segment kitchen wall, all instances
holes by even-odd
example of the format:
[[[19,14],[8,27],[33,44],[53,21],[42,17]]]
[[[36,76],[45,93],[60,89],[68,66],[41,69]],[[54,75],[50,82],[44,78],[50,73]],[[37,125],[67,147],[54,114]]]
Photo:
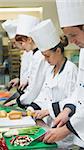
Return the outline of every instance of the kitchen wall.
[[[58,22],[56,10],[55,0],[11,0],[13,1],[9,0],[0,0],[0,6],[1,8],[6,7],[6,8],[9,7],[20,7],[18,8],[25,7],[42,7],[43,9],[43,19],[51,18],[53,20],[54,24],[58,26]],[[0,14],[0,18],[3,18],[3,16],[5,14],[6,15],[5,13],[1,15],[1,11]]]

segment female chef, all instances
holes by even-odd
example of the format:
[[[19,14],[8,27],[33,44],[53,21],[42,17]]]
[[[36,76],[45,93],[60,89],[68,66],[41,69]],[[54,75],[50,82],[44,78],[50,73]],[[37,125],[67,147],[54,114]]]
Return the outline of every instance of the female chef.
[[[28,75],[27,79],[28,81],[28,85],[29,83],[27,90],[20,98],[20,100],[18,99],[17,101],[19,106],[23,108],[25,107],[25,109],[27,104],[31,104],[31,103],[37,96],[40,90],[40,88],[41,88],[45,78],[45,74],[46,70],[49,66],[49,64],[44,60],[44,56],[42,54],[38,49],[37,46],[33,40],[30,35],[30,32],[35,25],[39,22],[37,18],[32,16],[24,15],[19,15],[18,19],[18,23],[17,28],[16,35],[15,39],[20,43],[23,49],[27,51],[32,53],[32,57],[31,58],[29,67],[28,72],[29,72]],[[25,80],[25,79],[26,78],[22,79]],[[37,77],[38,75],[38,79]],[[24,72],[23,73],[24,75]]]
[[[77,67],[64,56],[64,48],[63,44],[60,40],[60,38],[58,34],[58,32],[50,19],[46,19],[48,20],[43,21],[40,23],[32,30],[31,35],[38,47],[44,56],[46,61],[52,66],[52,70],[50,67],[47,71],[46,69],[46,74],[45,81],[41,90],[37,98],[35,99],[33,104],[36,104],[38,107],[38,109],[43,109],[35,111],[35,117],[38,118],[42,119],[41,118],[50,114],[54,120],[55,116],[57,116],[60,111],[57,105],[56,110],[54,115],[53,111],[54,107],[52,109],[52,103],[62,101],[69,96],[71,96],[71,93],[74,91],[76,83],[77,75]],[[31,106],[35,109],[34,105],[31,104]],[[68,143],[69,145],[72,143]],[[73,111],[74,113],[74,108]]]

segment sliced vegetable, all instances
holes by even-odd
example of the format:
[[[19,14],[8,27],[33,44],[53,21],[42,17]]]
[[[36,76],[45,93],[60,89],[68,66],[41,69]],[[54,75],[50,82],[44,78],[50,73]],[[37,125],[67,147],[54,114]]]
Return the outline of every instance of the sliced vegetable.
[[[24,135],[26,136],[16,136],[15,138],[11,138],[13,139],[9,142],[13,145],[16,146],[20,145],[18,146],[25,146],[29,144],[32,140],[28,135]]]
[[[3,150],[8,150],[7,146],[6,145],[5,140],[2,136],[0,139],[0,149]]]
[[[6,137],[10,137],[14,135],[28,134],[35,134],[37,132],[39,132],[37,131],[41,128],[38,126],[34,126],[26,128],[15,129],[11,129],[3,135]]]

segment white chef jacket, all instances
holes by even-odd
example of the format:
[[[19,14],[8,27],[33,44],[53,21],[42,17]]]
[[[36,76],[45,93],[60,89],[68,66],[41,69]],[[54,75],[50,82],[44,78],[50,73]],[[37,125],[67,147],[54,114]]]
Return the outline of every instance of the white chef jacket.
[[[29,85],[27,89],[26,93],[21,96],[20,99],[21,104],[25,105],[30,104],[31,104],[38,95],[45,79],[45,75],[47,70],[50,66],[51,69],[51,66],[46,62],[48,61],[45,61],[44,57],[40,51],[38,51],[40,50],[36,51],[32,58],[29,76]]]
[[[57,74],[53,77],[53,70],[51,70],[51,68],[48,69],[46,75],[45,81],[39,95],[38,96],[38,97],[33,101],[37,104],[43,109],[49,109],[50,114],[52,117],[53,118],[55,117],[52,107],[52,103],[54,102],[58,102],[63,100],[67,98],[69,96],[70,96],[73,91],[74,91],[77,79],[77,66],[68,60],[67,61],[62,72]]]
[[[77,94],[76,92],[77,96],[78,103],[76,103],[77,109],[76,113],[71,117],[70,122],[72,126],[77,133],[78,135],[82,140],[82,141],[76,139],[75,142],[75,144],[80,145],[78,146],[84,147],[84,49],[83,47],[80,51],[79,66],[78,82],[77,85]]]
[[[29,70],[32,58],[33,52],[32,50],[28,52],[24,51],[24,52],[21,58],[21,64],[20,77],[20,82],[23,83],[27,81],[28,79],[29,74]]]

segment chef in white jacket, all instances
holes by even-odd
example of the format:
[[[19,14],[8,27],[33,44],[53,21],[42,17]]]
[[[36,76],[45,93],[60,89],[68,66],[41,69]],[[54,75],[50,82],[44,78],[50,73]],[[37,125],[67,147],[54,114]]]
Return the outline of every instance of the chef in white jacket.
[[[32,53],[27,53],[29,52],[24,51],[23,55],[21,57],[21,63],[20,67],[21,65],[20,74],[20,78],[21,79],[17,78],[12,79],[9,83],[9,87],[12,83],[12,87],[17,86],[19,83],[20,80],[20,88],[24,89],[25,85],[26,84],[27,84],[28,73],[29,63],[32,61],[30,60],[31,58]],[[22,49],[22,47],[20,43],[15,40],[16,32],[18,23],[18,19],[9,19],[4,22],[2,24],[3,29],[6,31],[11,42],[14,49],[15,48]]]
[[[36,25],[38,24],[40,20],[36,17],[28,15],[21,14],[17,16],[18,23],[17,25],[16,36],[15,38],[16,40],[21,46],[24,51],[24,52],[21,58],[22,59],[21,64],[20,79],[20,84],[19,89],[20,87],[22,91],[24,89],[24,85],[25,86],[29,85],[28,79],[30,75],[29,76],[30,72],[31,64],[32,60],[33,52],[31,49],[31,44],[25,43],[27,42],[22,43],[22,36],[24,36],[26,38],[29,34],[30,30]],[[26,88],[25,93],[27,89],[28,88]],[[36,48],[35,46],[34,49]],[[34,47],[34,44],[33,45]]]
[[[46,70],[46,74],[45,81],[41,90],[39,94],[35,100],[33,102],[39,106],[38,109],[42,109],[40,110],[35,111],[35,117],[39,119],[41,119],[46,116],[51,115],[53,119],[58,115],[60,109],[56,108],[56,112],[53,116],[52,114],[53,110],[51,106],[52,106],[52,103],[62,101],[69,96],[71,96],[71,93],[74,91],[76,83],[77,75],[77,66],[65,58],[64,54],[64,50],[63,41],[61,44],[59,33],[58,35],[58,31],[55,27],[51,19],[46,19],[48,20],[45,20],[40,23],[32,30],[31,35],[37,45],[39,49],[45,57],[45,60],[53,67]],[[59,143],[59,145],[65,148],[66,148],[72,144],[69,138],[63,142]],[[35,109],[32,105],[31,103],[31,106]],[[68,141],[69,139],[69,143]]]
[[[63,126],[55,129],[50,130],[46,136],[45,135],[44,141],[53,143],[52,142],[61,140],[72,132],[73,133],[79,138],[77,139],[75,139],[75,144],[79,145],[80,147],[81,145],[80,150],[84,149],[84,114],[83,116],[84,108],[84,72],[84,14],[84,1],[82,0],[70,1],[64,0],[62,1],[56,0],[58,13],[60,24],[61,28],[62,27],[64,32],[67,36],[70,42],[74,43],[80,47],[81,48],[80,52],[79,65],[79,71],[77,83],[77,87],[76,89],[74,99],[76,96],[77,100],[78,101],[71,100],[73,104],[76,104],[77,110],[76,112],[66,124],[66,125]],[[62,121],[62,115],[63,117],[64,113],[61,113],[57,119],[59,120],[55,120],[55,123],[60,122],[61,119]]]
[[[3,29],[7,32],[9,38],[11,43],[12,43],[13,48],[16,48],[21,49],[21,45],[15,40],[16,31],[17,25],[17,19],[9,19],[4,22],[2,24]],[[9,85],[12,84],[12,86],[16,86],[19,82],[19,78],[15,78],[11,80],[9,84]]]
[[[21,45],[24,50],[28,51],[28,53],[32,53],[31,56],[32,57],[28,59],[30,59],[30,63],[28,71],[28,78],[27,76],[28,84],[27,90],[20,98],[20,100],[18,100],[18,105],[21,107],[25,107],[26,109],[26,105],[31,104],[32,101],[33,103],[33,101],[37,96],[40,90],[45,79],[45,73],[47,69],[49,66],[49,64],[45,61],[44,57],[38,49],[37,46],[33,40],[30,35],[30,32],[34,26],[36,26],[39,21],[39,19],[35,17],[27,15],[19,15],[18,20],[18,24],[16,34],[16,38],[15,36],[16,41],[18,41]],[[22,79],[25,80],[25,79],[26,78]],[[24,70],[23,73],[24,75]],[[26,65],[27,67],[27,64]]]
[[[45,57],[46,61],[53,67],[46,70],[46,74],[45,81],[39,95],[38,96],[34,101],[35,102],[43,109],[47,109],[45,103],[51,102],[61,101],[69,96],[71,96],[71,94],[74,90],[75,89],[75,85],[77,77],[77,66],[68,60],[67,59],[64,55],[64,49],[63,42],[61,45],[60,37],[58,33],[58,31],[55,27],[51,19],[46,19],[48,20],[45,20],[40,23],[32,30],[31,35],[37,45],[39,49]],[[59,53],[60,53],[59,55],[57,51],[56,53],[57,48],[61,49]],[[45,41],[46,39],[46,43]],[[51,110],[50,111],[51,113]]]

